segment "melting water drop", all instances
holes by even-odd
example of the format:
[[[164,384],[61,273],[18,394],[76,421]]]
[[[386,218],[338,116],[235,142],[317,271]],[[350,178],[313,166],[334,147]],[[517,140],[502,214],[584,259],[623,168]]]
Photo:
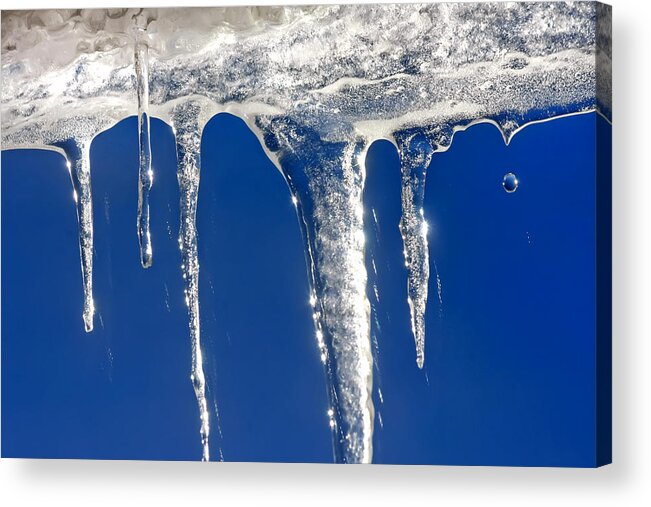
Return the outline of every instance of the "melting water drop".
[[[86,332],[93,331],[94,307],[92,279],[93,259],[92,255],[93,249],[93,227],[92,198],[90,174],[90,140],[80,140],[70,139],[66,141],[53,144],[63,150],[67,159],[67,164],[73,187],[73,194],[76,206],[79,231],[80,253],[84,294],[83,317]]]
[[[188,309],[190,335],[192,350],[192,370],[191,377],[199,409],[201,424],[200,432],[203,450],[202,461],[209,461],[209,436],[210,432],[209,415],[206,396],[206,389],[200,335],[199,300],[199,268],[197,248],[196,214],[200,173],[200,149],[202,129],[199,123],[200,106],[192,100],[178,105],[172,110],[172,123],[175,131],[178,163],[177,175],[180,191],[180,233],[179,242],[182,258],[182,273],[184,281],[186,302]]]
[[[416,347],[416,360],[419,368],[423,368],[425,356],[425,313],[427,304],[429,273],[429,258],[427,234],[428,227],[423,210],[427,167],[429,166],[433,152],[431,144],[422,133],[408,133],[396,136],[401,160],[402,204],[402,213],[400,228],[404,246],[405,263],[408,274],[408,302],[410,310],[412,331]]]
[[[502,183],[503,187],[507,193],[512,193],[516,191],[518,187],[519,183],[517,176],[514,173],[510,172],[503,177],[503,181]]]
[[[143,29],[137,29],[135,47],[135,67],[138,108],[139,171],[137,229],[140,247],[141,264],[145,268],[152,266],[152,249],[150,225],[150,216],[149,197],[153,182],[153,173],[151,161],[150,120],[148,110],[149,96],[148,46]]]

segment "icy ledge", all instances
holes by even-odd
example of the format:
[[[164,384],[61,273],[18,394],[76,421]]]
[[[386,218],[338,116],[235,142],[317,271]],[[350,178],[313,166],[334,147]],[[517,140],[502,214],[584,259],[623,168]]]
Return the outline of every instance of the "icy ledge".
[[[140,152],[137,227],[143,268],[155,261],[155,238],[150,237],[148,196],[154,180],[151,163],[149,115],[165,120],[175,129],[181,194],[181,228],[179,242],[193,356],[191,376],[200,412],[203,460],[209,460],[209,422],[200,342],[197,245],[195,219],[200,172],[199,147],[203,128],[211,117],[225,110],[244,118],[286,180],[297,208],[309,262],[316,340],[327,375],[330,404],[328,411],[337,462],[370,462],[372,458],[373,413],[369,307],[366,292],[363,186],[365,153],[372,141],[381,137],[394,141],[401,156],[403,216],[400,225],[404,243],[408,298],[418,367],[425,362],[425,318],[429,278],[427,223],[422,207],[428,165],[434,153],[448,149],[455,131],[482,120],[494,123],[508,140],[526,123],[595,109],[610,118],[610,9],[597,3],[512,3],[165,9],[117,9],[2,12],[2,148],[44,147],[58,150],[67,157],[77,206],[85,300],[83,314],[86,330],[92,330],[94,307],[92,295],[92,200],[89,149],[93,137],[127,116],[137,115]]]

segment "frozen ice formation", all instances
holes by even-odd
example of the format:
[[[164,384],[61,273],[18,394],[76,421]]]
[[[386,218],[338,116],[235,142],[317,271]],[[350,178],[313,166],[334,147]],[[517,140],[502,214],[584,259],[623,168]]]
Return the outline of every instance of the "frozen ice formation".
[[[427,243],[428,225],[424,215],[424,205],[426,173],[433,154],[433,149],[427,138],[420,132],[413,133],[407,131],[396,134],[401,163],[401,184],[402,216],[399,226],[403,240],[405,263],[408,274],[408,302],[411,315],[412,331],[416,346],[417,366],[422,369],[424,364],[425,328],[424,318],[428,295],[429,265],[429,256]]]
[[[200,173],[200,148],[203,125],[199,124],[199,106],[191,101],[176,104],[172,112],[172,125],[175,131],[178,166],[177,175],[180,191],[180,228],[179,245],[181,252],[181,266],[184,283],[185,301],[188,308],[190,334],[192,350],[192,369],[191,378],[199,407],[201,423],[200,431],[203,450],[202,460],[209,461],[209,413],[207,407],[205,377],[203,370],[202,352],[200,338],[199,299],[199,268],[197,246],[196,215]]]
[[[362,191],[365,176],[364,165],[366,146],[360,139],[347,142],[325,142],[314,130],[300,126],[288,118],[264,118],[259,120],[258,126],[265,134],[264,141],[267,147],[275,153],[288,183],[300,216],[309,259],[309,271],[314,294],[310,300],[313,307],[317,341],[326,370],[328,389],[331,401],[330,418],[334,436],[336,459],[341,462],[371,462],[373,408],[372,401],[372,373],[373,363],[370,340],[370,306],[366,296],[367,275],[364,260],[364,238]]]
[[[150,121],[148,112],[149,102],[149,76],[148,72],[149,62],[148,54],[149,50],[144,27],[144,22],[139,22],[137,28],[134,52],[134,67],[136,79],[136,84],[138,111],[139,170],[137,229],[140,247],[141,261],[142,266],[146,268],[151,266],[153,253],[152,249],[149,214],[149,196],[153,181],[153,173],[151,159]],[[143,18],[135,18],[139,20]]]
[[[283,7],[6,11],[2,12],[2,145],[3,149],[39,147],[59,150],[68,160],[77,204],[85,300],[83,314],[86,330],[92,330],[94,308],[92,294],[92,172],[88,153],[93,137],[127,116],[137,115],[140,152],[137,225],[142,266],[151,266],[156,241],[149,233],[149,191],[153,183],[148,119],[153,115],[173,125],[177,139],[178,179],[181,192],[180,262],[185,285],[193,359],[191,376],[200,411],[203,459],[209,460],[209,423],[200,341],[196,212],[200,170],[199,150],[203,126],[213,116],[226,110],[244,119],[287,181],[296,204],[309,261],[316,340],[326,371],[336,461],[369,463],[372,459],[373,414],[369,306],[366,296],[363,193],[365,152],[375,139],[386,138],[397,144],[401,160],[403,216],[400,225],[404,246],[408,297],[418,367],[425,362],[425,322],[429,277],[427,222],[423,210],[426,174],[432,155],[449,147],[455,131],[478,122],[491,122],[502,131],[506,143],[525,123],[594,110],[610,118],[610,8],[593,2],[521,3],[465,3]]]

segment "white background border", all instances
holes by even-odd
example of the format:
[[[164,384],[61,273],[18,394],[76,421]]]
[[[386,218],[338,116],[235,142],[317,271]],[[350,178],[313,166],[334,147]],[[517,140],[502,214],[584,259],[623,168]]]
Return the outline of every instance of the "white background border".
[[[449,507],[460,505],[494,506],[626,506],[651,505],[651,392],[651,303],[650,290],[651,240],[651,130],[647,123],[650,116],[651,2],[640,0],[610,0],[613,5],[613,45],[614,57],[613,266],[614,464],[597,470],[463,467],[334,466],[330,465],[82,461],[66,460],[0,460],[0,506],[106,505],[185,506],[192,504],[223,506],[246,504],[275,505],[394,505],[410,507],[422,504]],[[60,7],[115,7],[136,6],[132,0],[59,2],[0,0],[1,9]],[[263,5],[319,3],[342,3],[286,0],[212,1],[193,0],[190,5]],[[138,6],[180,6],[180,0],[141,1]]]

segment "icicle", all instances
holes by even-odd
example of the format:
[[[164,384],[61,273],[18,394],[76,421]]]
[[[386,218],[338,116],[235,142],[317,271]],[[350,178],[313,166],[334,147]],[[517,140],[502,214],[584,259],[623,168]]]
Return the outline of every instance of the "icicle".
[[[176,106],[172,112],[172,122],[176,137],[178,167],[177,174],[180,191],[180,232],[179,243],[182,261],[182,274],[184,281],[185,300],[188,307],[190,337],[192,348],[192,367],[191,378],[198,403],[201,423],[200,433],[203,449],[202,461],[209,461],[209,437],[210,429],[200,335],[199,300],[199,267],[197,249],[197,238],[195,221],[198,195],[200,172],[200,160],[201,128],[199,124],[200,108],[195,102],[187,102]]]
[[[149,196],[153,181],[153,172],[151,162],[150,122],[148,109],[149,103],[149,79],[148,46],[144,25],[146,21],[140,15],[136,19],[135,48],[134,57],[138,106],[139,170],[137,229],[140,247],[141,264],[145,268],[152,266],[152,247],[150,227],[150,219]]]
[[[92,215],[92,201],[90,171],[90,140],[70,140],[54,144],[63,150],[66,155],[68,168],[73,186],[73,197],[75,201],[77,213],[79,232],[80,252],[84,295],[83,318],[86,332],[91,332],[93,328],[94,307],[92,283],[93,220]]]
[[[425,356],[425,313],[427,304],[429,275],[428,228],[423,209],[427,168],[431,160],[433,150],[427,138],[422,133],[410,134],[406,136],[397,136],[401,163],[401,189],[402,213],[400,229],[403,240],[405,263],[408,273],[408,283],[407,292],[411,318],[412,331],[416,347],[416,360],[419,368],[423,368]]]
[[[374,412],[372,397],[373,365],[370,337],[370,307],[366,294],[367,275],[365,267],[362,191],[364,183],[364,145],[354,139],[344,143],[326,142],[312,131],[298,126],[288,119],[261,120],[257,122],[265,133],[265,141],[269,149],[277,152],[278,158],[293,195],[306,244],[310,278],[313,291],[309,301],[313,307],[316,338],[322,360],[325,366],[330,402],[327,412],[333,435],[336,462],[353,463],[369,463],[372,459],[372,443]]]

